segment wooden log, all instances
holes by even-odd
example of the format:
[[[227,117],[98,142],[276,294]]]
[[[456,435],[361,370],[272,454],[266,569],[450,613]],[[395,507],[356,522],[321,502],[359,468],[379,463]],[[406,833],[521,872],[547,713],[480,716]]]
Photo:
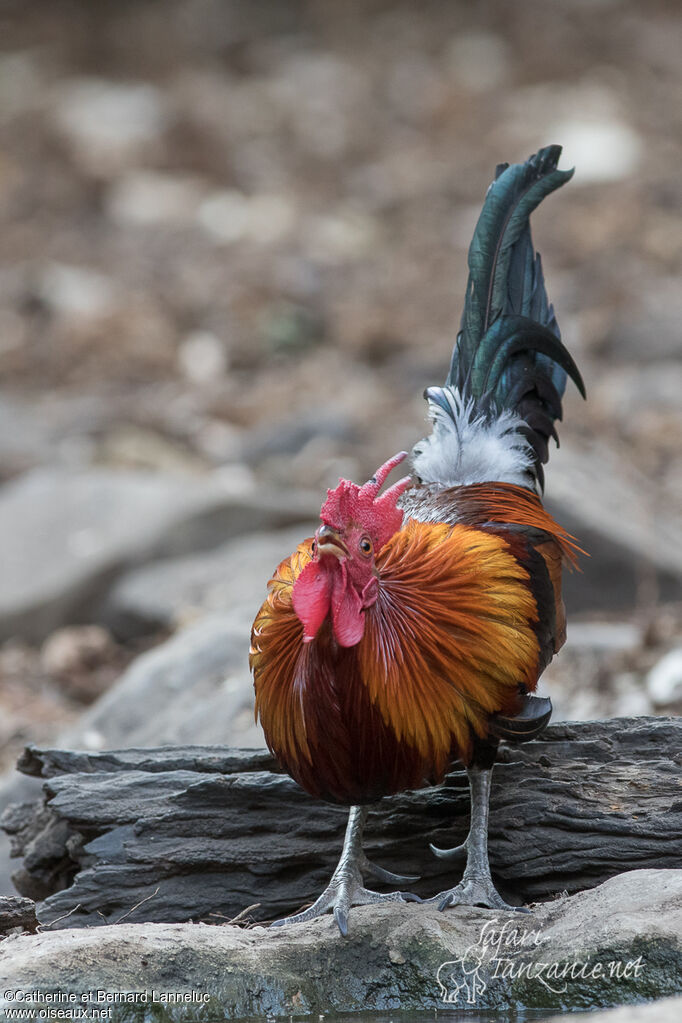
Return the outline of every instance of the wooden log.
[[[209,920],[229,919],[258,902],[257,919],[272,919],[311,901],[325,885],[339,856],[347,810],[311,799],[279,769],[268,751],[193,747],[87,753],[29,748],[19,763],[21,771],[45,778],[43,803],[9,807],[1,823],[13,840],[13,853],[24,861],[14,880],[21,893],[40,900],[36,913],[41,924],[68,927],[117,922]],[[519,747],[502,746],[494,773],[490,827],[490,852],[493,874],[503,894],[515,901],[541,900],[589,888],[627,869],[679,867],[682,863],[682,720],[662,717],[554,724],[536,741]],[[412,889],[425,897],[456,881],[457,869],[429,853],[428,843],[446,847],[463,841],[468,827],[469,799],[465,773],[455,768],[440,787],[404,793],[381,802],[369,817],[365,845],[369,858],[393,871],[422,875]]]

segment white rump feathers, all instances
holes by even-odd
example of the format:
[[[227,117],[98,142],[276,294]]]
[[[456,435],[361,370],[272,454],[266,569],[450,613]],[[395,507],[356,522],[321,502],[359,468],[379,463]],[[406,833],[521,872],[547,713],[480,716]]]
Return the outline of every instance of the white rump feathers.
[[[503,410],[493,421],[475,411],[473,399],[464,400],[456,389],[447,386],[437,389],[448,407],[442,407],[428,396],[429,414],[433,427],[431,435],[417,444],[412,453],[412,462],[415,473],[425,483],[431,483],[446,487],[495,481],[511,483],[535,489],[533,451],[527,439],[518,431],[525,425],[523,419],[515,413]]]

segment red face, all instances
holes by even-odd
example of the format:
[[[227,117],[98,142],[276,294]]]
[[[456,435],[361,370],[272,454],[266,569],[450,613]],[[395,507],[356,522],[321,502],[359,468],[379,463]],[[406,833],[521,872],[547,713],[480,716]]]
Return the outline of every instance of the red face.
[[[330,614],[335,638],[341,646],[348,647],[358,644],[364,632],[364,610],[376,601],[379,588],[374,556],[402,525],[402,512],[397,507],[397,499],[410,483],[410,477],[405,477],[378,499],[377,494],[388,473],[407,456],[403,451],[380,468],[372,479],[362,487],[342,479],[335,491],[330,491],[321,511],[322,524],[317,530],[313,544],[313,558],[295,582],[292,596],[294,608],[304,627],[304,642],[312,641],[326,618]]]

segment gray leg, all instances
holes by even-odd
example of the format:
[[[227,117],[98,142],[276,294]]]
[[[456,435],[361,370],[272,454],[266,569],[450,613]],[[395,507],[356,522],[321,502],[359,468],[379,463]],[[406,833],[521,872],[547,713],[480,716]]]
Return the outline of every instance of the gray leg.
[[[437,902],[440,910],[457,905],[481,906],[494,909],[528,912],[525,908],[509,906],[494,888],[490,872],[487,844],[489,804],[492,770],[473,766],[467,770],[471,794],[471,821],[469,835],[463,844],[451,850],[444,850],[431,846],[432,851],[441,858],[455,860],[466,858],[466,866],[460,883],[427,901]]]
[[[362,838],[367,812],[365,807],[353,806],[350,811],[341,857],[328,886],[311,907],[300,913],[276,921],[270,926],[278,926],[307,921],[319,916],[332,909],[341,934],[346,937],[348,930],[348,914],[351,906],[355,905],[397,901],[422,901],[412,893],[395,892],[384,894],[371,891],[363,887],[363,873],[369,873],[384,881],[405,884],[419,879],[417,877],[396,875],[373,864],[366,857],[362,848]]]

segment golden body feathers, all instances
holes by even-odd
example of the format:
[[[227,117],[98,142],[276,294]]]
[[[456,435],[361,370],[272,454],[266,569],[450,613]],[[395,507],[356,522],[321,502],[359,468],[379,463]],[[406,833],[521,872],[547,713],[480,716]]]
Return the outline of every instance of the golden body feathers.
[[[305,542],[277,568],[253,627],[251,657],[257,710],[269,745],[289,773],[313,795],[348,804],[372,801],[384,795],[440,780],[453,758],[469,762],[475,737],[486,738],[490,715],[516,713],[521,686],[532,692],[548,658],[543,650],[537,587],[523,556],[518,532],[506,534],[495,523],[490,530],[466,524],[427,523],[410,519],[377,554],[378,599],[366,612],[364,635],[356,647],[340,648],[327,622],[312,642],[303,643],[303,627],[292,606],[293,584],[312,557],[312,539]],[[533,529],[545,528],[539,557],[544,573],[543,601],[549,586],[554,623],[561,600],[553,585],[566,537],[533,496]],[[508,504],[522,488],[504,487],[501,518],[519,520]],[[519,494],[519,507],[527,512],[527,498]],[[488,523],[496,516],[488,504]]]

